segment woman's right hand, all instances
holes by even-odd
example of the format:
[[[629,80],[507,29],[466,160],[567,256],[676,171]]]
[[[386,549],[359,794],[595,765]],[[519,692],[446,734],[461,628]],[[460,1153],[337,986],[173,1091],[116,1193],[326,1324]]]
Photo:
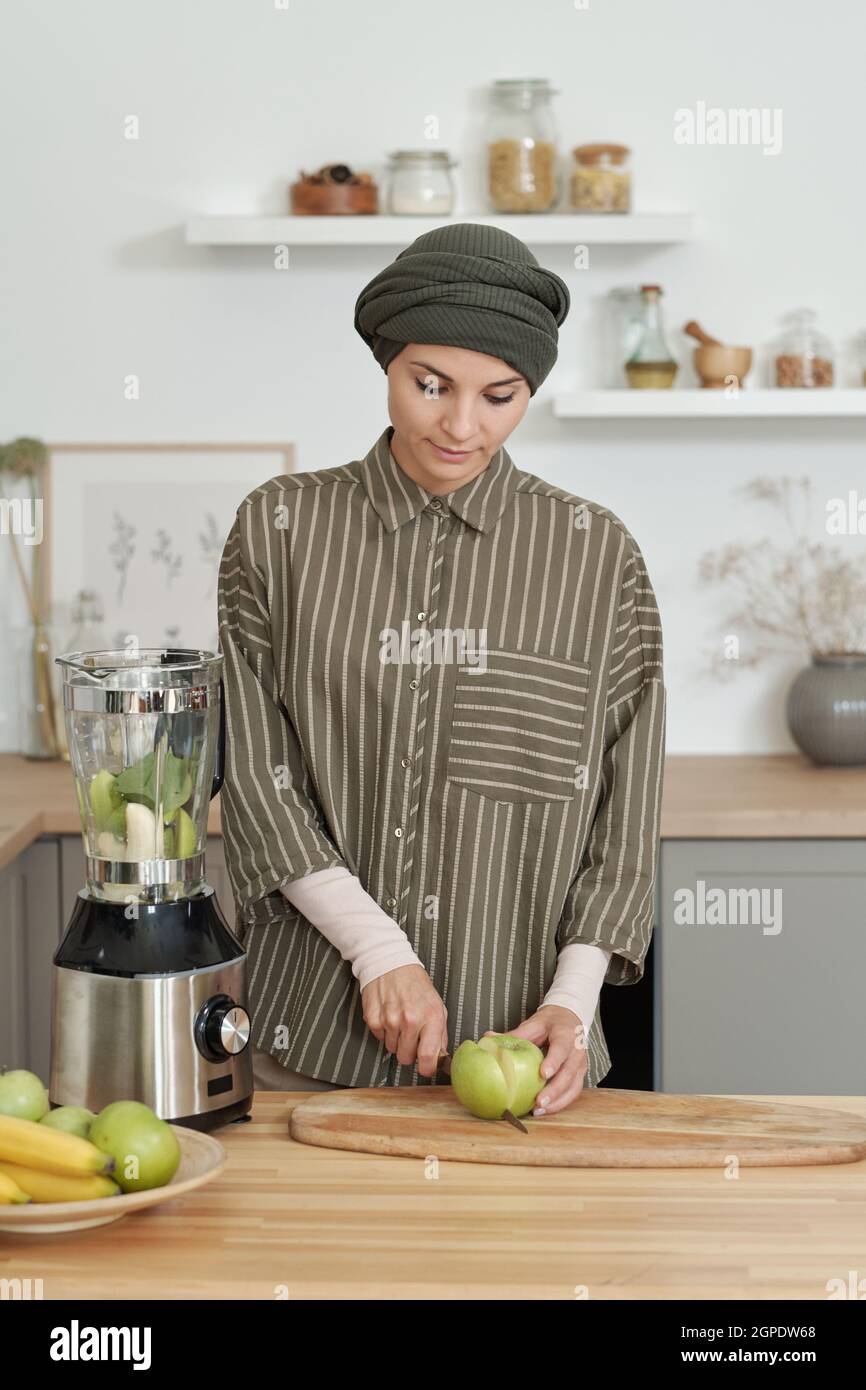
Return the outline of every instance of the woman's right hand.
[[[417,1058],[419,1074],[430,1078],[436,1073],[439,1054],[448,1050],[447,1011],[426,970],[420,965],[405,965],[387,972],[369,983],[361,992],[363,1017],[368,1028],[390,1053],[395,1053],[401,1065],[412,1065]]]

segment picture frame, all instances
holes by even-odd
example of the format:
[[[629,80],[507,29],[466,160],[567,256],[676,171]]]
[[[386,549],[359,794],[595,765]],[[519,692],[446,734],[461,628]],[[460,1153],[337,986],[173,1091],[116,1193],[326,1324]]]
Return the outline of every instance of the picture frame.
[[[41,587],[52,617],[55,639],[63,646],[63,632],[72,630],[76,605],[82,590],[93,594],[103,614],[107,648],[122,647],[129,636],[135,636],[141,646],[177,646],[216,651],[218,628],[216,586],[220,557],[237,508],[246,495],[269,478],[295,472],[295,446],[290,443],[102,443],[49,444],[44,480],[45,552]]]

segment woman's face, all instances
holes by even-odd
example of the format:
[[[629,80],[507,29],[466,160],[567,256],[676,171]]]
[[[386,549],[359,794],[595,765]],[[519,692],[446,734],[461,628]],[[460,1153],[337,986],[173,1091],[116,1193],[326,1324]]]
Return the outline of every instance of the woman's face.
[[[390,446],[396,460],[406,472],[429,491],[443,495],[461,486],[486,468],[490,460],[521,420],[531,399],[528,381],[500,358],[457,347],[409,343],[388,365],[389,413],[394,429]]]

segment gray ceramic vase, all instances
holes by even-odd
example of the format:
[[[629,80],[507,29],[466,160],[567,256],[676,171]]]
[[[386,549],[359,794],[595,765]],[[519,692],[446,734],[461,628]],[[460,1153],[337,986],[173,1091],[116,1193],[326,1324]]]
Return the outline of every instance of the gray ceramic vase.
[[[798,747],[817,764],[857,766],[866,764],[866,653],[830,653],[813,657],[811,665],[798,674],[788,692],[786,711],[790,732]]]

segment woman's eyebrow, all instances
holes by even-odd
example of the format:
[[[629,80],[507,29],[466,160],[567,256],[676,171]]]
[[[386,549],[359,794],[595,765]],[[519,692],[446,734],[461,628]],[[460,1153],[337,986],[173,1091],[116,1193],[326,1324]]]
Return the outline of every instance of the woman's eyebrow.
[[[422,362],[413,360],[410,364],[424,368],[438,377],[453,384],[453,379],[445,373],[429,364]],[[487,390],[521,381],[524,380],[520,375],[509,378],[493,382],[483,389]]]

